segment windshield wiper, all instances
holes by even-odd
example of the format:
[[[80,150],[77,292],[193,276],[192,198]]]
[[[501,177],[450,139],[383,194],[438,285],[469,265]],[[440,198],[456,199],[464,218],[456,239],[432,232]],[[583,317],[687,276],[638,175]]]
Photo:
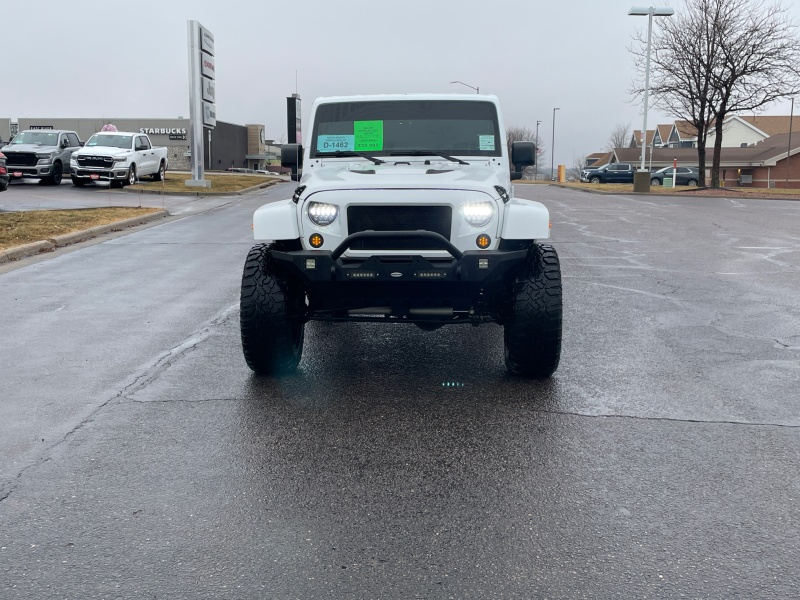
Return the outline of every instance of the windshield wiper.
[[[395,152],[391,153],[391,156],[437,156],[445,159],[449,161],[458,163],[460,164],[469,165],[469,163],[461,159],[453,157],[439,153],[428,151],[407,151],[405,152]]]
[[[375,164],[384,164],[385,161],[381,160],[370,155],[366,153],[351,151],[335,151],[331,152],[317,152],[314,157],[352,157],[357,156],[365,158],[371,161]]]

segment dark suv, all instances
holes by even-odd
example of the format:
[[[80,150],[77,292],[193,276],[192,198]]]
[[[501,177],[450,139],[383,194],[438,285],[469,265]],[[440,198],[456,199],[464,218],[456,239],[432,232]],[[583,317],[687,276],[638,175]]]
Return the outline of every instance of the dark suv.
[[[632,164],[628,163],[611,163],[597,169],[590,169],[582,173],[581,181],[596,183],[633,183],[635,170]]]
[[[699,170],[694,167],[675,167],[675,185],[696,186],[698,185],[700,178]],[[652,173],[650,182],[651,186],[659,186],[664,184],[664,178],[673,178],[673,167],[665,167]]]

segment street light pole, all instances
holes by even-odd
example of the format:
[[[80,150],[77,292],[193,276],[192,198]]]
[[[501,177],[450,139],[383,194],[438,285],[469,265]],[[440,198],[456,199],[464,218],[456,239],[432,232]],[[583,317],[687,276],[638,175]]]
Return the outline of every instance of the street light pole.
[[[643,119],[641,147],[641,163],[639,173],[647,173],[645,164],[648,106],[651,51],[652,37],[652,25],[654,16],[672,16],[674,13],[674,9],[667,7],[654,7],[632,7],[627,14],[630,16],[648,16],[648,31],[646,53],[645,80],[644,98]],[[649,191],[649,175],[645,176],[639,175],[639,180],[634,182],[634,191]],[[646,178],[646,183],[643,183]]]
[[[559,108],[554,108],[553,111],[552,139],[551,148],[551,181],[553,177],[554,165],[554,151],[555,129],[555,119],[556,111],[561,109]]]
[[[539,132],[539,126],[542,121],[538,120],[537,119],[536,124],[535,145],[536,143],[535,151],[535,155],[536,160],[535,165],[535,172],[534,181],[538,180],[538,166],[539,144],[540,144],[538,132]]]
[[[479,87],[472,86],[468,84],[464,83],[460,81],[452,81],[449,83],[454,84],[460,84],[475,90],[479,95]]]

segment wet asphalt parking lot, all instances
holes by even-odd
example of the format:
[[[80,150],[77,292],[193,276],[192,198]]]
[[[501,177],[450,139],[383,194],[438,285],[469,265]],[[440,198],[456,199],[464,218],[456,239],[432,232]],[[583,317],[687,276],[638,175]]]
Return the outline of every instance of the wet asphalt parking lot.
[[[289,195],[290,183],[247,196],[192,199],[141,196],[140,203],[168,208],[175,216],[156,224],[0,267],[0,382],[0,598],[795,598],[800,596],[800,266],[800,202],[687,197],[605,196],[546,186],[517,186],[517,195],[541,201],[550,209],[563,274],[565,317],[562,362],[555,376],[545,382],[511,378],[503,372],[502,328],[458,326],[427,333],[408,325],[310,323],[304,356],[296,376],[256,379],[243,363],[238,336],[238,286],[250,239],[250,215],[260,204]],[[128,194],[98,190],[15,186],[0,195],[0,210],[34,205],[132,202]]]

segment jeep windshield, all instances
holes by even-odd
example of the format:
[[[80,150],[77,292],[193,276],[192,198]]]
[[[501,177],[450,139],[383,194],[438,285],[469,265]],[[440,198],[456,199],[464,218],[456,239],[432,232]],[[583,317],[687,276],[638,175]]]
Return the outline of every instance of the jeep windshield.
[[[108,134],[95,134],[89,139],[85,145],[88,147],[100,146],[105,147],[114,147],[124,149],[130,149],[132,142],[132,136],[128,135]]]
[[[56,146],[58,142],[58,133],[35,131],[26,131],[18,134],[11,143],[12,145],[25,144],[32,144],[44,146]]]
[[[495,105],[490,102],[467,100],[394,100],[390,101],[377,101],[326,103],[317,107],[311,141],[311,157],[345,156],[365,154],[371,157],[382,156],[469,156],[497,157],[501,155],[501,138]]]

